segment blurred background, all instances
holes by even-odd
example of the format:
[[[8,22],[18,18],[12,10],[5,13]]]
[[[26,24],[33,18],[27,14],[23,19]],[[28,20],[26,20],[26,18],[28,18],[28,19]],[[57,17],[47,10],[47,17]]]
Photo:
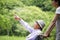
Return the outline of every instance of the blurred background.
[[[29,26],[30,24],[33,28],[33,25],[36,20],[40,20],[40,19],[44,20],[46,25],[44,29],[43,30],[43,34],[45,32],[49,25],[51,21],[54,16],[55,9],[56,8],[52,7],[51,2],[51,0],[0,0],[0,40],[25,40],[26,36],[30,33],[22,26],[21,26],[19,22],[14,19],[14,14],[18,15],[18,16],[24,20],[29,23]],[[43,39],[46,40],[55,40],[55,33],[56,35],[55,31],[55,27],[51,33],[50,37]]]

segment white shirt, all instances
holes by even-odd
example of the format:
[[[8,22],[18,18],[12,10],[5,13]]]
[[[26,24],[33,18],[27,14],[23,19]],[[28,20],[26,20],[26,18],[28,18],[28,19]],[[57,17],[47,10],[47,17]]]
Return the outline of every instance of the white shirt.
[[[60,7],[57,8],[55,13],[58,14],[60,14]]]
[[[22,25],[31,33],[27,36],[26,40],[35,40],[35,39],[38,35],[42,35],[42,34],[41,30],[38,29],[36,30],[29,25],[29,24],[22,20],[20,20],[21,25]]]

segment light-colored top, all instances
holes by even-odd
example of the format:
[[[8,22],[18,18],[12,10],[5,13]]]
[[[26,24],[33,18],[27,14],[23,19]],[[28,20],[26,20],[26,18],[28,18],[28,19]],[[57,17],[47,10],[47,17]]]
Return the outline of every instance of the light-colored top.
[[[36,30],[33,28],[26,22],[21,19],[20,21],[21,25],[23,25],[30,33],[26,38],[26,40],[35,40],[35,39],[38,35],[42,35],[42,32],[38,29]]]
[[[56,40],[60,40],[60,16],[59,16],[57,21],[56,22]],[[60,14],[60,8],[59,6],[56,10],[56,14]]]
[[[58,14],[60,14],[60,7],[57,8],[55,13]]]

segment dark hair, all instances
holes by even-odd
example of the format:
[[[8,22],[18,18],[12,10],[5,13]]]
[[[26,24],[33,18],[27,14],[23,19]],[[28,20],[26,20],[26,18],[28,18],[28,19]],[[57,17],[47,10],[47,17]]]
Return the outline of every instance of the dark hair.
[[[37,21],[35,22],[39,25],[37,26],[40,26]],[[41,29],[43,28],[39,27],[40,30],[43,30]]]
[[[51,0],[57,2],[59,7],[60,5],[60,0]]]

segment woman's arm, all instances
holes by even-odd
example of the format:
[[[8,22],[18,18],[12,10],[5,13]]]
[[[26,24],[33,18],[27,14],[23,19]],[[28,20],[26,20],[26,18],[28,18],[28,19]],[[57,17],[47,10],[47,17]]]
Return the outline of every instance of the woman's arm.
[[[22,24],[20,25],[23,25],[31,34],[34,30],[28,23],[21,19],[21,20],[18,21]]]
[[[17,16],[15,16],[15,19],[19,21],[21,24],[22,25],[31,33],[31,32],[35,30],[26,22],[19,17]]]
[[[32,40],[37,38],[35,37],[39,37],[37,36],[42,35],[42,32],[41,31],[37,31],[35,32],[30,34],[30,36],[27,36],[27,40]]]
[[[48,37],[48,36],[53,29],[55,25],[56,21],[60,15],[60,14],[55,14],[55,16],[50,24],[48,28],[44,34],[44,36]]]

